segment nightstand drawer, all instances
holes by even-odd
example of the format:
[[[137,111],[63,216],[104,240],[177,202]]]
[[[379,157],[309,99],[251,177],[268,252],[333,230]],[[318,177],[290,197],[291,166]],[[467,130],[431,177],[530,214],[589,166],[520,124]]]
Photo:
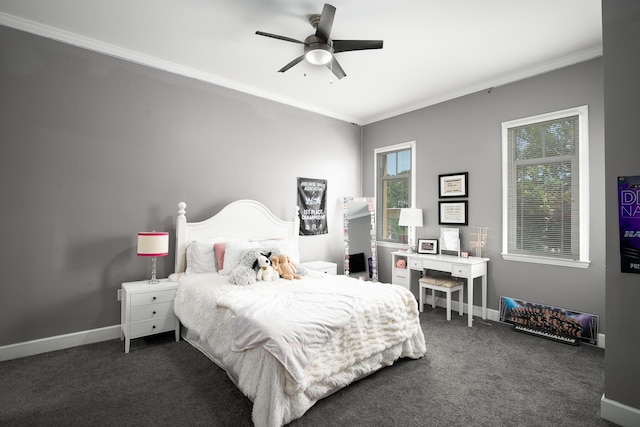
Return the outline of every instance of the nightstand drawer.
[[[173,306],[173,302],[163,302],[165,303],[152,304],[141,306],[136,307],[131,309],[130,321],[135,322],[169,316],[174,316]]]
[[[166,302],[170,302],[174,300],[176,294],[176,290],[159,290],[157,291],[146,292],[136,293],[131,296],[131,306],[139,306],[149,304],[161,303]]]
[[[132,339],[168,331],[173,331],[176,327],[176,316],[171,316],[131,323],[130,328],[130,338]]]
[[[461,276],[465,277],[469,275],[472,268],[468,265],[453,265],[452,274],[451,272],[452,276],[462,277]]]
[[[332,262],[320,261],[310,261],[308,262],[304,262],[299,264],[309,270],[316,271],[320,273],[332,275],[337,275],[337,264]]]

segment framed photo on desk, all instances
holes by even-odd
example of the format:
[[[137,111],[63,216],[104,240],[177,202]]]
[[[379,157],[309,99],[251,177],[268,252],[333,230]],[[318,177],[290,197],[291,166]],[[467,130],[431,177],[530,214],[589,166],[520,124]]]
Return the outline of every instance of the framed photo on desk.
[[[420,254],[438,254],[438,239],[418,239],[417,252]]]

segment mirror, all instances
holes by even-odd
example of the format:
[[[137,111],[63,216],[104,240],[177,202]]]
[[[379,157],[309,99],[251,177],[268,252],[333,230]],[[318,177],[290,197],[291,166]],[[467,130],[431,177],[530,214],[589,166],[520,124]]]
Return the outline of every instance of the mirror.
[[[460,249],[459,228],[441,228],[440,243],[440,254],[448,254],[460,256]]]
[[[375,203],[375,197],[344,197],[343,202],[344,246],[344,274],[348,276],[354,276],[377,282],[378,278],[376,236]]]

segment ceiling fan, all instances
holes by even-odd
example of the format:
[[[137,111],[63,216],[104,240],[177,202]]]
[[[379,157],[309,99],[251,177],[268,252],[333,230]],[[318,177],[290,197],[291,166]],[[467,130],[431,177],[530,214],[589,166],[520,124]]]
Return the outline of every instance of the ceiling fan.
[[[332,40],[330,36],[335,14],[336,8],[329,4],[325,4],[322,13],[319,15],[315,14],[310,16],[309,20],[312,26],[317,29],[315,33],[307,37],[303,42],[289,37],[258,31],[255,34],[304,45],[304,53],[277,71],[284,72],[288,70],[305,59],[310,63],[316,65],[324,65],[328,67],[338,79],[342,79],[346,74],[333,54],[348,51],[374,49],[381,49],[383,46],[383,40]]]

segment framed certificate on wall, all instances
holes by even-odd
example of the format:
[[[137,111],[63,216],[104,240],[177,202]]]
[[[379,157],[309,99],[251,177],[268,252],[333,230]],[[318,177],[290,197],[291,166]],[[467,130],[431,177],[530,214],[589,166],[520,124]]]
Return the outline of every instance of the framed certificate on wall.
[[[439,201],[439,225],[468,225],[468,201]]]
[[[468,197],[468,172],[464,172],[460,173],[448,174],[439,175],[439,198],[465,197]]]

